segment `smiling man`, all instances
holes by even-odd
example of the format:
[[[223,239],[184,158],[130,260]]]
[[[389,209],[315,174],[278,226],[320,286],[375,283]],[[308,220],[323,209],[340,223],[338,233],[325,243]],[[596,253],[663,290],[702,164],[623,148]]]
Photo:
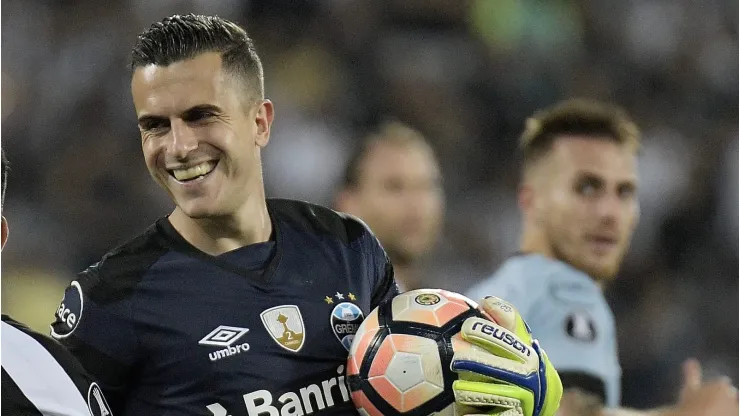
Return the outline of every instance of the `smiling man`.
[[[398,293],[389,259],[371,231],[357,218],[304,202],[265,198],[260,153],[269,141],[274,112],[272,103],[264,97],[262,65],[246,32],[234,23],[213,16],[175,15],[156,23],[139,36],[133,51],[131,91],[137,116],[145,162],[154,180],[169,194],[177,207],[139,236],[106,254],[69,285],[52,327],[52,335],[66,345],[90,373],[97,377],[115,415],[171,415],[253,416],[357,414],[344,378],[348,352],[360,322],[378,305]],[[486,380],[455,384],[455,395],[470,413],[482,413],[470,404],[493,408],[510,407],[524,396],[533,405],[528,416],[552,416],[560,398],[560,382],[545,355],[523,331],[537,358],[529,368],[531,377],[512,375],[516,388],[501,389]],[[506,352],[493,348],[474,352],[477,360],[491,365],[483,366],[463,357],[456,361],[470,378],[503,371],[497,365],[512,366]],[[489,336],[491,345],[500,341]]]
[[[262,66],[252,42],[243,29],[231,22],[212,16],[176,15],[155,23],[139,36],[133,50],[131,87],[145,163],[152,177],[170,196],[176,208],[137,237],[110,252],[71,282],[52,326],[52,335],[64,344],[99,381],[116,415],[217,415],[338,414],[355,412],[343,376],[352,331],[337,332],[334,328],[355,328],[377,303],[398,293],[390,262],[374,236],[359,220],[304,202],[265,198],[260,152],[269,143],[274,104],[264,98]],[[331,318],[340,305],[354,315]]]

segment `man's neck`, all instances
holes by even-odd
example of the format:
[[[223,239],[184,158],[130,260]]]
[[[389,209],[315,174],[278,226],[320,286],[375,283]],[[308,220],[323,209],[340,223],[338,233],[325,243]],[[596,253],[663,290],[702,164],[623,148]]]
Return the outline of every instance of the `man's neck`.
[[[521,240],[518,252],[530,254],[538,254],[555,260],[555,257],[550,246],[546,242],[546,238],[541,233],[539,229],[525,222],[523,226],[524,231],[521,237]]]
[[[272,231],[272,225],[264,198],[252,198],[249,202],[233,215],[198,219],[190,218],[177,207],[169,217],[169,221],[182,237],[196,248],[208,254],[216,256],[251,244],[269,241]]]
[[[417,267],[412,264],[398,265],[394,264],[394,277],[398,285],[401,292],[404,292],[412,290],[419,289],[420,280]]]
[[[590,277],[602,291],[604,288],[604,282],[570,263],[556,257],[549,245],[545,243],[545,239],[532,232],[529,233],[525,232],[522,237],[520,246],[519,247],[519,253],[524,254],[536,254],[560,262],[564,263],[573,268],[580,271]]]

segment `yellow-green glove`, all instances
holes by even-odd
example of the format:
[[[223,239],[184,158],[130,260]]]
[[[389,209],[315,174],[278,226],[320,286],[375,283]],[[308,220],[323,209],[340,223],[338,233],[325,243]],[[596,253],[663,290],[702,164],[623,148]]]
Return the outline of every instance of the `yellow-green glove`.
[[[473,346],[455,352],[452,362],[452,370],[458,373],[459,377],[452,385],[458,410],[457,414],[519,415],[526,416],[553,416],[557,410],[563,391],[560,379],[545,352],[533,338],[530,330],[516,309],[506,301],[495,297],[487,297],[480,302],[479,307],[488,320],[476,317],[468,318],[463,325],[460,336]]]

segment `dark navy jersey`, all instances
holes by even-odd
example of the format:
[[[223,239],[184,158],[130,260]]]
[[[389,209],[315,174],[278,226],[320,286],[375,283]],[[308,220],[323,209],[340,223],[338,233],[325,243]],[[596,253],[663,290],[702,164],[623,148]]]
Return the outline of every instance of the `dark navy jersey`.
[[[71,282],[52,326],[52,335],[66,345],[98,380],[115,415],[181,415],[254,416],[355,414],[344,378],[346,360],[353,336],[362,320],[378,303],[398,293],[389,259],[375,237],[359,219],[304,202],[270,199],[267,204],[274,232],[269,242],[246,246],[215,257],[203,253],[184,240],[164,217],[140,236],[109,253]]]

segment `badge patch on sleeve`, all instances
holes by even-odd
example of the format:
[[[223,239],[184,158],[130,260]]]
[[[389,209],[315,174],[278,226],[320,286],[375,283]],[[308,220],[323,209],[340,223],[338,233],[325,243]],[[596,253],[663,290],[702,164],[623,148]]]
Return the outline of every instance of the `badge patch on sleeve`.
[[[566,332],[570,337],[583,342],[591,342],[595,340],[597,335],[594,322],[590,315],[584,312],[573,312],[566,317],[565,328]]]
[[[73,281],[66,290],[64,297],[55,315],[55,321],[51,327],[51,335],[55,338],[64,338],[72,334],[78,325],[83,311],[83,300],[82,289],[77,281]]]

